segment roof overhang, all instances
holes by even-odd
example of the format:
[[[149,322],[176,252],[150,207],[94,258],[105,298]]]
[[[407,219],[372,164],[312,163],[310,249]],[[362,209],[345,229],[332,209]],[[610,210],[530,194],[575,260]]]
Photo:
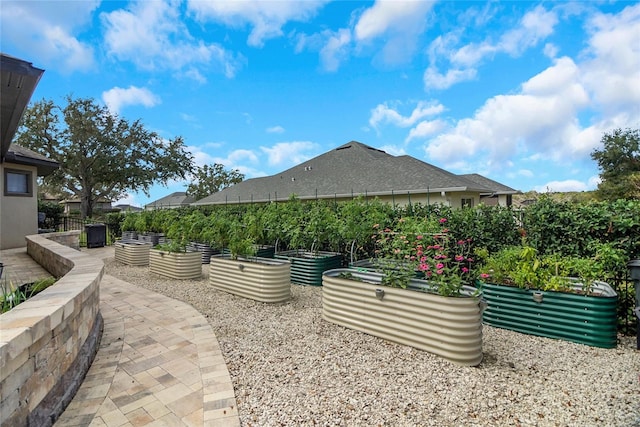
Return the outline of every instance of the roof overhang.
[[[24,155],[17,153],[13,151],[8,151],[4,159],[4,162],[37,167],[37,176],[47,176],[49,175],[59,168],[59,163],[49,160],[41,159],[37,159],[33,157]]]
[[[0,90],[1,103],[0,118],[0,162],[4,161],[23,114],[40,79],[44,70],[33,67],[31,63],[4,54],[0,54],[1,85]]]
[[[486,189],[481,189],[465,187],[445,187],[441,188],[415,189],[409,190],[368,192],[364,193],[346,193],[307,195],[294,195],[298,200],[333,199],[351,199],[358,196],[373,197],[392,197],[396,196],[400,197],[406,195],[433,194],[440,195],[445,194],[465,192],[477,193],[486,192]],[[262,203],[286,201],[290,198],[291,194],[289,194],[284,197],[272,198],[261,198],[239,199],[233,198],[226,200],[218,200],[209,202],[197,201],[190,204],[193,206],[215,205],[234,204],[243,204]]]

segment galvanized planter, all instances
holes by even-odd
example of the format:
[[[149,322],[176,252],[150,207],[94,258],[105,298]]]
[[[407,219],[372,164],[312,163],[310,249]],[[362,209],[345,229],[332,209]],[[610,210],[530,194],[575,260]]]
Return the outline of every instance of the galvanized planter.
[[[322,276],[323,272],[333,269],[340,268],[342,263],[342,254],[333,252],[316,251],[318,252],[299,250],[294,250],[290,251],[276,252],[275,259],[285,259],[291,261],[291,282],[296,284],[303,285],[322,286],[323,280]]]
[[[187,246],[187,251],[192,252],[197,252],[201,253],[202,264],[209,264],[210,260],[212,256],[220,253],[220,250],[212,248],[209,244],[207,244],[196,242],[190,242]]]
[[[150,272],[179,280],[194,279],[199,279],[202,275],[201,252],[169,252],[156,249],[150,249],[149,254],[149,262]]]
[[[483,315],[483,322],[488,325],[532,335],[565,340],[602,348],[615,348],[617,344],[617,294],[607,283],[597,282],[593,289],[594,296],[576,293],[528,290],[500,284],[482,283],[482,297],[487,301],[488,306]],[[580,292],[583,285],[576,282],[575,289]]]
[[[429,352],[462,366],[476,366],[482,362],[482,310],[479,298],[471,296],[473,287],[466,290],[467,295],[459,297],[446,297],[427,292],[430,287],[424,280],[413,279],[407,289],[388,287],[380,285],[382,274],[373,272],[366,272],[349,269],[336,269],[325,272],[323,276],[323,319],[342,326],[364,332],[374,336]],[[341,273],[349,274],[360,281],[342,277]]]
[[[238,296],[266,303],[280,303],[288,301],[291,297],[290,264],[289,260],[280,260],[269,258],[253,257],[249,259],[245,258],[231,259],[229,255],[218,255],[211,257],[209,269],[210,284],[215,288]]]
[[[152,246],[150,243],[143,242],[136,240],[123,240],[115,243],[115,260],[121,263],[134,266],[145,266],[149,265],[149,253]]]

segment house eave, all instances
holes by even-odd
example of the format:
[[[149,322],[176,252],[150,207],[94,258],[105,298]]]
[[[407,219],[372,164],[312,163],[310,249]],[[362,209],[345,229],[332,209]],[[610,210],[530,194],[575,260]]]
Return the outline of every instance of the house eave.
[[[430,194],[442,195],[442,193],[463,193],[465,192],[478,193],[486,192],[486,189],[480,189],[465,187],[442,187],[437,188],[383,191],[371,192],[355,192],[343,193],[308,195],[294,195],[297,199],[305,201],[319,199],[346,199],[360,196],[371,197],[389,197],[409,195]],[[263,203],[288,200],[292,194],[289,194],[283,197],[255,197],[247,199],[230,199],[210,201],[197,201],[190,204],[193,206],[219,205],[232,204],[240,204]]]
[[[51,174],[59,168],[59,164],[54,161],[49,161],[38,159],[36,159],[18,154],[11,151],[8,151],[5,156],[4,161],[10,163],[28,166],[35,166],[37,169],[37,175],[45,177]]]

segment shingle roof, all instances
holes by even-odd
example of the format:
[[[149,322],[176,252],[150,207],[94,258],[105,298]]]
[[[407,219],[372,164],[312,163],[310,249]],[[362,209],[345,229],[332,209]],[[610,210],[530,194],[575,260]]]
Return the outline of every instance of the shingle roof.
[[[160,207],[158,208],[167,207],[171,207],[186,206],[195,201],[195,199],[191,196],[187,196],[185,192],[175,192],[148,204],[145,206],[152,207]]]
[[[479,174],[465,174],[460,176],[476,183],[490,189],[492,194],[518,194],[521,192],[498,182],[485,177]]]
[[[54,171],[59,168],[59,163],[31,150],[16,144],[10,144],[4,161],[19,164],[33,166],[37,167],[38,176],[46,176],[50,174]]]
[[[491,189],[410,156],[395,156],[356,141],[352,141],[273,176],[248,179],[198,201],[194,205],[229,203],[261,202],[286,199],[293,194],[302,199],[313,198],[328,198],[364,194],[372,196],[382,195],[452,191],[490,192]]]

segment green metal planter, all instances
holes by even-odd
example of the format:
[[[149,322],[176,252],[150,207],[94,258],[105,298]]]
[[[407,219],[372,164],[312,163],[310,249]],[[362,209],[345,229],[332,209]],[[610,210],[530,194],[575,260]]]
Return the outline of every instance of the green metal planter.
[[[574,288],[578,293],[528,290],[505,285],[486,283],[481,283],[482,295],[488,305],[483,314],[483,323],[497,327],[527,334],[564,340],[604,348],[615,348],[617,344],[617,328],[616,321],[617,293],[605,282],[596,282],[590,295],[581,294],[582,284],[576,282]]]
[[[276,259],[285,259],[291,261],[291,282],[297,284],[301,285],[322,286],[322,276],[323,272],[333,269],[340,268],[342,263],[342,254],[338,253],[321,251],[315,252],[300,250],[278,252],[274,255]]]

